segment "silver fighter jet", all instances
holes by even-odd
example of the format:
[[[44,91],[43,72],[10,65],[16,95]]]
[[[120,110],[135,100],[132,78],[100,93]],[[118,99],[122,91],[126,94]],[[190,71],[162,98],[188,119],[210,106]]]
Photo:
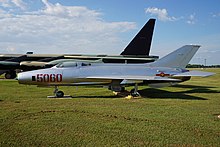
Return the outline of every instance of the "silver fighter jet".
[[[200,47],[199,45],[186,45],[182,47],[162,58],[152,63],[138,64],[116,64],[100,63],[66,62],[57,65],[51,68],[19,73],[17,79],[20,84],[26,84],[42,86],[55,86],[55,93],[54,91],[56,97],[63,97],[64,93],[58,90],[57,86],[72,86],[83,85],[96,84],[107,85],[110,90],[117,92],[123,92],[125,89],[125,85],[134,85],[134,89],[130,91],[132,96],[138,96],[138,84],[146,84],[153,87],[160,87],[174,85],[181,82],[188,80],[193,76],[200,76],[204,77],[209,76],[214,74],[214,73],[198,71],[190,71],[185,68],[186,66]]]

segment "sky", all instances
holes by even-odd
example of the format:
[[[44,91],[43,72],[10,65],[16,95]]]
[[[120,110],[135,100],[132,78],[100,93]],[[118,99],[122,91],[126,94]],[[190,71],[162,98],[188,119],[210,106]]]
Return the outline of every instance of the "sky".
[[[210,1],[188,0],[139,0],[135,1],[119,0],[104,1],[102,0],[15,0],[0,0],[0,53],[18,53],[22,54],[28,51],[32,51],[37,54],[61,54],[65,53],[76,54],[98,54],[119,55],[137,33],[150,18],[155,18],[156,22],[150,54],[162,57],[186,44],[197,44],[202,46],[190,62],[192,64],[201,64],[212,65],[220,64],[220,0],[214,0]]]

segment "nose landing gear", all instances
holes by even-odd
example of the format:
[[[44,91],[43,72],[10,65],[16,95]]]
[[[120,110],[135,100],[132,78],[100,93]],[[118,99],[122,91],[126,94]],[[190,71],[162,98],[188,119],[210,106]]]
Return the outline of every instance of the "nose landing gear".
[[[57,98],[61,98],[64,97],[64,92],[63,91],[59,91],[57,86],[55,86],[55,88],[54,93]]]
[[[64,92],[63,91],[59,91],[58,88],[58,86],[55,86],[54,92],[54,96],[47,96],[47,98],[73,98],[69,95],[64,95]]]

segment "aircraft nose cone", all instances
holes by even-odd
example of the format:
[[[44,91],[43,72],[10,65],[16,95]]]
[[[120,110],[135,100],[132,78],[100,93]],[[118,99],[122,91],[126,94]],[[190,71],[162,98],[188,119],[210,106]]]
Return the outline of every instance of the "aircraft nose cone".
[[[19,84],[22,84],[23,78],[23,73],[18,73],[17,75],[17,79]]]
[[[31,77],[29,76],[24,72],[25,73],[18,73],[17,78],[19,84],[26,84],[31,82]]]

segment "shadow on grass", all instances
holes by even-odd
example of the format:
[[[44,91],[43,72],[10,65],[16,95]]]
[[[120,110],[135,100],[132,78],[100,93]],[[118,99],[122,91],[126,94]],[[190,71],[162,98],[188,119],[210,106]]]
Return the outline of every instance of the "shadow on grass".
[[[110,99],[115,98],[122,98],[116,95],[103,96],[99,95],[98,96],[94,95],[93,96],[85,95],[84,96],[83,95],[79,96],[72,96],[72,98],[112,98]]]
[[[139,92],[143,98],[161,99],[177,99],[192,100],[208,100],[205,98],[194,96],[187,95],[183,92],[171,92],[164,90],[158,89],[149,88],[141,90]]]
[[[185,85],[178,84],[171,87],[184,88],[202,88],[202,89],[206,88],[206,89],[210,88],[214,88],[216,87],[206,86],[190,85],[187,85],[183,84]]]
[[[220,91],[218,90],[212,90],[208,88],[214,88],[216,87],[205,86],[201,86],[187,85],[176,85],[172,87],[183,88],[193,88],[191,89],[183,92],[186,93],[220,93]]]
[[[151,88],[147,88],[139,91],[142,97],[149,98],[167,99],[177,99],[194,100],[208,100],[205,98],[200,97],[196,96],[191,96],[186,94],[189,93],[220,93],[220,91],[218,90],[212,90],[209,88],[216,88],[214,87],[203,86],[185,85],[176,85],[172,87],[181,88],[190,88],[190,90],[183,91],[179,92],[172,92],[164,90]]]
[[[209,88],[216,88],[214,87],[203,86],[185,85],[176,85],[172,87],[178,88],[182,88],[185,90],[177,92],[172,92],[164,90],[152,88],[149,88],[149,87],[145,89],[139,90],[140,95],[144,98],[161,99],[177,99],[194,100],[208,100],[208,99],[196,96],[187,95],[187,93],[220,93],[220,91],[216,90],[212,90]],[[111,98],[109,99],[116,98],[122,98],[123,96],[112,95],[108,95],[104,96],[100,95],[82,95],[78,96],[72,96],[72,98]],[[185,88],[191,88],[186,90]]]

